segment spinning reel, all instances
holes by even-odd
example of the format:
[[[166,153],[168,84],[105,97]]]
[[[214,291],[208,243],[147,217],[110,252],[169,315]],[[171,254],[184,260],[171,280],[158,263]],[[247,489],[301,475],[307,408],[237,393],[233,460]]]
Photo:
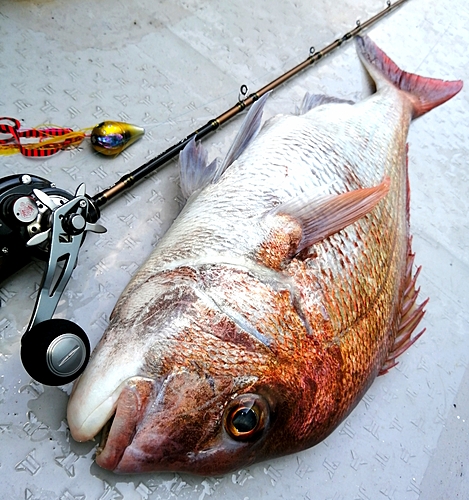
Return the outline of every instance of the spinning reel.
[[[76,324],[68,320],[52,318],[58,302],[77,262],[80,247],[88,231],[101,233],[107,230],[96,222],[100,214],[92,199],[86,196],[84,183],[80,185],[74,195],[57,187],[45,179],[28,174],[5,177],[0,183],[0,282],[22,267],[34,257],[46,261],[46,266],[30,322],[21,341],[21,358],[26,371],[38,381],[48,385],[62,385],[74,380],[85,368],[90,355],[90,343],[84,331]]]

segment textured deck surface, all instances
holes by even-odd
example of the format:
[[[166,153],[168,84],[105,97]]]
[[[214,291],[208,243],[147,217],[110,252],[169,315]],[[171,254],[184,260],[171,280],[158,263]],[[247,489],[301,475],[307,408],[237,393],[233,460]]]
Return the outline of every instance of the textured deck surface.
[[[94,443],[77,444],[70,439],[64,415],[70,387],[53,388],[34,383],[23,369],[19,357],[20,338],[32,310],[42,269],[34,263],[0,286],[0,498],[80,500],[252,499],[357,500],[469,499],[469,234],[468,97],[465,89],[455,99],[412,124],[410,136],[411,220],[417,264],[424,266],[420,277],[421,297],[431,297],[423,323],[427,330],[421,340],[403,355],[398,366],[376,381],[349,418],[324,442],[309,451],[260,464],[230,475],[210,479],[171,474],[120,477],[99,469],[93,462]],[[98,156],[86,142],[77,150],[62,152],[48,159],[32,160],[17,156],[0,157],[0,176],[28,172],[53,180],[58,186],[73,192],[79,183],[86,182],[89,195],[98,192],[236,102],[242,83],[255,90],[307,57],[310,46],[322,47],[383,8],[385,2],[375,0],[255,2],[224,0],[205,2],[201,0],[80,1],[0,1],[0,114],[21,119],[27,128],[46,122],[83,129],[108,118],[145,126],[146,136],[114,160]],[[103,210],[102,223],[110,230],[104,235],[90,235],[83,246],[78,265],[55,314],[77,322],[97,344],[121,290],[177,214],[181,201],[174,161]],[[368,32],[402,68],[432,77],[468,80],[469,4],[463,0],[411,0]],[[275,92],[267,105],[267,115],[295,109],[306,90],[358,100],[368,93],[365,75],[350,43]],[[237,119],[204,141],[212,156],[225,154],[241,120]]]

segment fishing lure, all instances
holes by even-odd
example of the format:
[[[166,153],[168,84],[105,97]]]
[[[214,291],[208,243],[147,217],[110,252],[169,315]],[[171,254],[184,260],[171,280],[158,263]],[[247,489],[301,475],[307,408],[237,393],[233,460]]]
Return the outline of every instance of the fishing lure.
[[[10,155],[19,153],[27,157],[47,157],[53,155],[62,150],[78,146],[89,136],[92,147],[100,153],[109,156],[115,156],[131,145],[145,133],[143,128],[123,122],[105,121],[93,127],[78,130],[50,125],[39,126],[35,128],[22,128],[19,120],[8,117],[0,117],[0,134],[10,136],[0,140],[0,155]],[[33,143],[30,139],[36,139]]]

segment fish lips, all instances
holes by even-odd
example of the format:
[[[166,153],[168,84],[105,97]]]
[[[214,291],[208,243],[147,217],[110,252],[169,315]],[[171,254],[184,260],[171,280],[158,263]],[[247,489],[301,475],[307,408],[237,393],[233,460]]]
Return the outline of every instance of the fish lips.
[[[127,381],[120,394],[117,401],[115,414],[111,418],[104,426],[101,432],[101,441],[97,451],[96,461],[98,465],[109,470],[116,470],[126,449],[130,446],[137,429],[137,425],[141,420],[150,399],[153,394],[159,390],[154,380],[141,377],[135,377]]]

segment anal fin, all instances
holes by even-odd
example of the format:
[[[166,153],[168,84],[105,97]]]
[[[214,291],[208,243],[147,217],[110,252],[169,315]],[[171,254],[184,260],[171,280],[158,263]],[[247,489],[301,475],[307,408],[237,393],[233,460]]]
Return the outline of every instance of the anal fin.
[[[414,275],[412,270],[415,254],[409,252],[408,255],[406,277],[401,303],[400,314],[400,324],[392,347],[388,354],[388,356],[381,368],[379,375],[387,373],[390,369],[398,364],[397,358],[402,354],[418,340],[424,332],[425,328],[415,335],[413,333],[423,317],[425,312],[425,307],[428,302],[428,298],[420,304],[416,304],[420,289],[415,287],[416,281],[422,267],[418,268]]]

